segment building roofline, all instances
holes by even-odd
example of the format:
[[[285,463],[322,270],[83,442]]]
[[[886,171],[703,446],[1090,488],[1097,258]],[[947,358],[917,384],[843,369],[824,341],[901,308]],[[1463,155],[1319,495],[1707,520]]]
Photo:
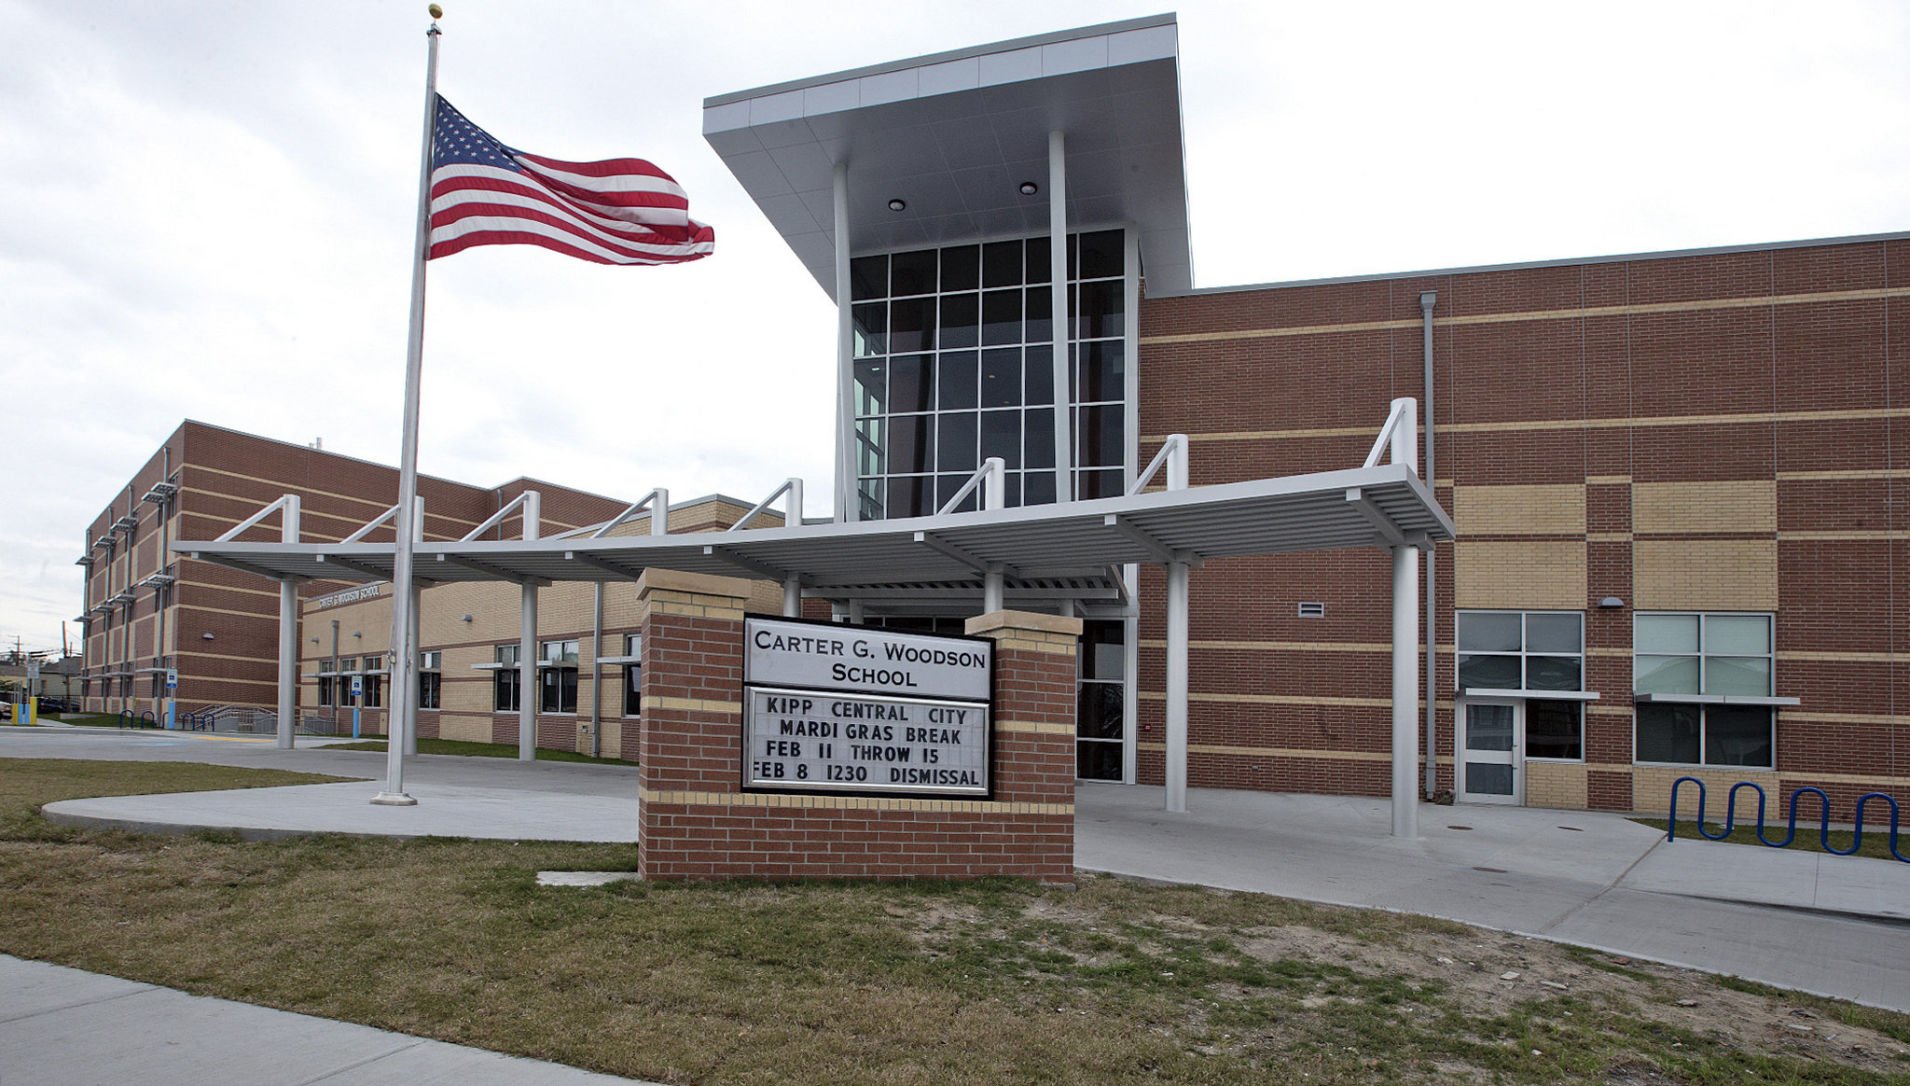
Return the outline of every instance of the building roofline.
[[[396,472],[400,470],[396,465],[352,455],[241,430],[192,418],[185,418],[181,424],[181,430],[188,426],[198,426],[243,438],[380,468]],[[489,489],[472,483],[420,472],[418,477],[481,492]],[[188,466],[187,462],[183,461],[179,466]]]
[[[994,42],[783,82],[709,97],[704,100],[705,109],[780,93],[936,64],[1058,43],[1083,38],[1176,24],[1176,15],[1171,13],[1142,17]]]
[[[1788,249],[1910,240],[1910,231],[1892,232],[1643,252],[1403,271],[1195,288],[1186,290],[1148,291],[1146,297],[1156,299],[1187,297],[1238,292],[1349,284],[1430,277],[1452,276],[1582,265],[1720,255]]]

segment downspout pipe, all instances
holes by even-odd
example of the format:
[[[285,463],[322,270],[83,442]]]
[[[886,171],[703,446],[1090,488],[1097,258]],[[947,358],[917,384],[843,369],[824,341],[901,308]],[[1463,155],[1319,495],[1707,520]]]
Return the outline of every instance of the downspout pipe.
[[[1437,794],[1437,680],[1436,657],[1437,635],[1436,545],[1428,543],[1425,554],[1425,751],[1424,792],[1429,799]],[[1437,299],[1437,291],[1424,291],[1419,296],[1422,318],[1423,390],[1424,480],[1436,499],[1434,360],[1433,314]]]

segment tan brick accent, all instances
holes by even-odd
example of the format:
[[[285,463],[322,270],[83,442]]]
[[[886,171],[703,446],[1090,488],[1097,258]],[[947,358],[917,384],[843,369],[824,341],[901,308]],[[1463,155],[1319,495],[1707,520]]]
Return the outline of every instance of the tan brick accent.
[[[965,622],[965,632],[972,636],[988,637],[996,641],[999,649],[1074,656],[1083,624],[1081,619],[1028,612],[1004,610],[970,618]]]
[[[1698,534],[1772,532],[1776,530],[1776,483],[1769,480],[1736,481],[1643,483],[1632,486],[1634,532],[1640,534]]]
[[[1778,553],[1775,540],[1643,540],[1633,544],[1635,608],[1644,609],[1775,610],[1778,605],[1777,575]]]
[[[665,614],[733,620],[741,620],[753,591],[753,584],[747,579],[688,573],[652,568],[646,570],[636,583],[636,592],[640,607],[647,607],[650,614]]]
[[[1566,809],[1585,809],[1587,805],[1587,770],[1584,764],[1528,761],[1524,763],[1525,783],[1525,802],[1527,806]]]
[[[1707,769],[1692,767],[1635,766],[1632,770],[1634,810],[1664,815],[1669,809],[1671,785],[1680,777],[1689,776],[1703,780],[1706,786],[1706,818],[1721,820],[1724,815],[1724,802],[1731,786],[1740,781],[1750,780],[1762,785],[1771,798],[1766,820],[1782,812],[1776,806],[1779,777],[1777,773],[1742,768],[1722,769]],[[1679,815],[1681,823],[1697,814],[1697,790],[1686,784],[1679,793]],[[1748,789],[1739,794],[1736,809],[1738,819],[1756,819],[1756,794]]]
[[[1461,538],[1454,547],[1455,606],[1467,608],[1583,609],[1587,599],[1587,569],[1586,544],[1572,541],[1469,541]]]
[[[1582,535],[1586,530],[1584,486],[1557,483],[1550,485],[1463,486],[1455,488],[1453,498],[1455,524],[1461,536],[1534,535]]]

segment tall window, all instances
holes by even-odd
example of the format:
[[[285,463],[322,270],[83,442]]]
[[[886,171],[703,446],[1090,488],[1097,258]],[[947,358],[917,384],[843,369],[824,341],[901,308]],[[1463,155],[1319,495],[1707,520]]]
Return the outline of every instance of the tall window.
[[[987,457],[1001,457],[1007,469],[1006,498],[1011,506],[1054,502],[1054,307],[1048,238],[1040,237],[855,258],[851,263],[857,492],[860,515],[867,520],[935,513]],[[1079,497],[1120,494],[1126,450],[1125,272],[1123,231],[1113,230],[1069,237],[1070,389]],[[972,494],[961,508],[978,507]]]
[[[494,712],[516,712],[520,706],[519,645],[513,643],[495,646],[495,661],[498,666],[493,675],[494,687]]]
[[[337,679],[337,659],[329,658],[319,662],[317,704],[321,707],[334,707],[338,702],[336,689]]]
[[[624,655],[631,660],[624,665],[623,715],[631,717],[639,716],[641,707],[641,666],[639,662],[641,653],[641,634],[625,634]]]
[[[540,645],[540,711],[551,713],[576,713],[579,653],[579,640],[544,641]]]
[[[1774,710],[1768,702],[1774,690],[1772,617],[1768,614],[1695,613],[1639,613],[1634,616],[1634,692],[1645,697],[1636,704],[1635,761],[1644,762],[1721,765],[1774,768]]]
[[[382,692],[384,680],[384,658],[380,656],[366,656],[364,660],[364,691],[363,706],[373,708],[382,707]]]
[[[1460,611],[1456,616],[1457,676],[1460,692],[1492,690],[1519,691],[1525,702],[1525,758],[1579,760],[1583,758],[1583,704],[1575,699],[1545,698],[1543,692],[1583,692],[1584,660],[1583,614],[1573,612]]]
[[[1123,777],[1123,757],[1125,741],[1124,687],[1125,671],[1124,623],[1118,620],[1084,622],[1079,654],[1077,733],[1077,778],[1120,781]]]
[[[441,675],[442,651],[420,652],[418,679],[418,708],[423,709],[439,709],[441,705]]]
[[[337,662],[337,700],[340,705],[349,706],[357,704],[352,693],[352,678],[358,672],[359,664],[358,658],[339,658]]]

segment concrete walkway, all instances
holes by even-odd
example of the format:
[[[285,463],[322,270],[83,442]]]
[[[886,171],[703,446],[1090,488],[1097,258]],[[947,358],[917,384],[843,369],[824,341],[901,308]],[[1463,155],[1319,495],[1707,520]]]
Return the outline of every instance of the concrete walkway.
[[[1419,913],[1647,958],[1910,1012],[1910,864],[1681,839],[1668,843],[1662,833],[1609,813],[1506,807],[1422,807],[1420,840],[1405,843],[1390,837],[1390,808],[1385,800],[1202,790],[1191,792],[1188,815],[1166,816],[1159,789],[1085,784],[1078,791],[1077,864],[1084,869],[1341,904]]]
[[[539,1061],[231,1001],[196,996],[171,989],[0,955],[0,1083],[43,1086],[95,1086],[102,1083],[140,1083],[146,1086],[196,1086],[239,1082],[264,1086],[372,1086],[448,1084],[459,1086],[582,1086],[633,1081]]]

